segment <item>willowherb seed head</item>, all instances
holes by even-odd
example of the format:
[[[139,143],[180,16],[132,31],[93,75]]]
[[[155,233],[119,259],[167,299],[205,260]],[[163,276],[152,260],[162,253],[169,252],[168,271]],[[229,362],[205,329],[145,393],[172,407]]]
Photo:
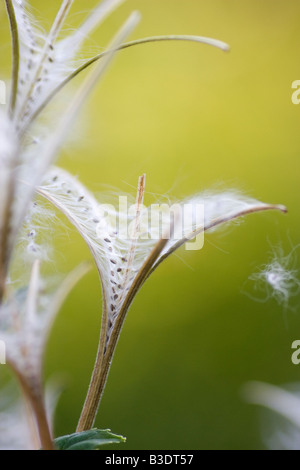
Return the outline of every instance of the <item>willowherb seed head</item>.
[[[36,429],[35,424],[28,411],[28,405],[25,401],[11,384],[4,386],[1,383],[0,394],[0,450],[39,450],[41,446],[40,440]],[[45,384],[45,406],[47,415],[50,421],[54,423],[54,414],[58,399],[61,393],[62,385],[58,380],[52,379]]]
[[[32,265],[29,282],[20,285],[20,282],[11,282],[9,286],[5,301],[0,305],[0,337],[5,343],[7,360],[23,377],[29,381],[40,377],[45,348],[53,322],[66,297],[81,278],[89,269],[89,265],[83,264],[74,270],[61,281],[42,276],[40,272],[40,262],[36,260]],[[29,245],[30,249],[34,249],[34,245]]]
[[[145,186],[145,174],[140,178],[136,200],[131,211],[117,210],[118,225],[115,224],[116,210],[109,204],[104,206],[75,178],[67,172],[51,167],[76,116],[94,87],[106,71],[117,50],[148,42],[181,40],[202,43],[228,51],[227,45],[217,40],[195,36],[161,36],[123,43],[140,20],[139,12],[133,12],[115,36],[107,49],[76,68],[76,55],[89,33],[105,19],[123,0],[103,0],[77,30],[61,39],[64,23],[74,0],[63,0],[50,31],[45,33],[30,13],[28,0],[5,0],[12,33],[13,58],[11,96],[8,116],[0,116],[0,333],[7,346],[8,361],[28,388],[38,392],[42,397],[41,382],[42,359],[51,324],[63,301],[75,284],[87,270],[86,265],[74,271],[55,289],[50,288],[49,280],[40,274],[40,262],[47,257],[47,247],[42,236],[43,228],[50,225],[45,208],[34,199],[37,192],[63,213],[76,228],[88,245],[100,275],[103,291],[104,304],[101,336],[103,357],[109,358],[130,305],[142,285],[159,264],[181,246],[202,234],[253,212],[272,209],[285,210],[280,206],[267,205],[232,191],[201,194],[177,203],[172,215],[159,209],[150,214],[159,224],[148,226],[149,212],[143,205]],[[66,108],[62,110],[58,119],[46,119],[41,124],[39,117],[57,95],[73,78],[96,62],[98,63]],[[29,280],[15,279],[13,269],[16,258],[30,268]],[[194,218],[197,205],[204,208],[201,220]],[[186,204],[189,208],[183,219],[178,216]],[[269,281],[278,287],[277,278],[271,275]]]
[[[28,428],[28,416],[26,413],[26,408],[22,400],[16,394],[10,385],[0,389],[1,394],[0,407],[0,450],[32,450],[36,448],[36,443],[33,442],[32,435]]]
[[[38,192],[64,213],[86,241],[95,260],[101,279],[105,303],[108,341],[115,324],[128,302],[132,302],[131,291],[137,292],[137,286],[143,277],[149,275],[165,259],[181,246],[207,231],[215,229],[249,213],[269,209],[283,209],[278,206],[271,206],[254,200],[234,191],[228,191],[217,193],[203,193],[177,203],[172,217],[167,210],[159,211],[157,206],[151,216],[157,225],[151,225],[151,231],[145,221],[149,219],[149,210],[143,204],[145,185],[145,175],[140,178],[136,203],[128,210],[128,206],[119,205],[117,212],[115,207],[109,204],[101,205],[91,193],[75,178],[67,172],[54,167],[48,174]],[[192,217],[194,210],[198,206],[204,208],[202,216],[198,220]],[[188,209],[186,218],[178,217],[178,213],[182,213],[187,205]],[[153,238],[153,233],[161,235]],[[173,235],[180,233],[179,238]],[[116,214],[118,222],[116,226]]]
[[[124,0],[103,0],[87,17],[75,31],[64,32],[64,24],[74,0],[62,0],[60,8],[48,33],[43,30],[30,11],[30,3],[26,0],[6,0],[6,4],[12,35],[12,48],[13,52],[11,89],[9,111],[4,123],[0,115],[0,185],[2,192],[0,200],[0,243],[6,259],[0,260],[0,286],[7,274],[9,263],[22,224],[37,187],[41,182],[48,168],[53,162],[66,139],[70,127],[89,94],[104,74],[118,50],[149,42],[177,40],[203,43],[227,51],[227,45],[217,40],[195,36],[160,36],[123,43],[140,19],[138,12],[133,12],[109,44],[108,49],[84,62],[76,65],[77,55],[87,37],[97,27],[121,4]],[[60,117],[58,122],[56,113],[42,115],[43,111],[49,107],[59,92],[79,74],[97,62],[96,66],[74,96],[69,106],[63,108],[61,100],[55,100],[61,107],[59,113]],[[37,253],[35,244],[31,243],[27,248],[30,253]],[[82,195],[78,195],[78,202],[82,202]],[[94,216],[94,223],[99,218]],[[82,207],[83,212],[89,209]]]

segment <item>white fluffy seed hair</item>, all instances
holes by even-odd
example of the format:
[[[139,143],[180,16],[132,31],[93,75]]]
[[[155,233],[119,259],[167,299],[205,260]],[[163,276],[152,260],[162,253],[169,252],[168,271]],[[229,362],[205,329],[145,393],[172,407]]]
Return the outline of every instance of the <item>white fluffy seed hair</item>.
[[[20,41],[20,64],[16,113],[17,119],[17,127],[21,129],[23,125],[32,115],[36,109],[46,96],[60,79],[70,71],[68,60],[59,47],[56,50],[56,34],[60,31],[57,27],[55,32],[52,31],[47,35],[38,24],[34,17],[30,14],[30,7],[27,1],[21,0],[13,0]],[[70,49],[67,55],[70,56]]]
[[[287,309],[291,308],[289,304],[291,298],[298,296],[300,293],[300,283],[299,270],[295,266],[295,251],[299,246],[295,246],[288,255],[284,255],[281,247],[273,248],[270,262],[265,265],[257,272],[251,275],[249,279],[257,283],[257,291],[260,291],[264,293],[256,300],[265,301],[274,298],[277,303]]]
[[[18,28],[20,43],[20,64],[16,113],[16,126],[20,131],[30,120],[36,111],[58,85],[78,67],[76,56],[89,34],[105,20],[108,15],[114,11],[124,0],[104,0],[73,33],[68,34],[66,38],[60,40],[60,34],[65,22],[68,13],[74,0],[63,0],[60,9],[49,33],[45,33],[31,13],[29,2],[25,0],[13,0],[14,7]]]

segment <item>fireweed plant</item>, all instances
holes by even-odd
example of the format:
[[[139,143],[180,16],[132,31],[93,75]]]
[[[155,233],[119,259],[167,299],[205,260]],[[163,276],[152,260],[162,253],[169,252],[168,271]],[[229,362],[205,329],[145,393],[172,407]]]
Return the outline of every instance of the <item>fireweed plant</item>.
[[[59,449],[98,449],[100,445],[112,442],[121,442],[123,438],[105,430],[92,429],[95,420],[121,330],[129,308],[142,285],[163,261],[180,247],[226,223],[256,212],[275,209],[286,213],[284,206],[263,203],[232,190],[216,193],[208,191],[177,203],[172,217],[166,215],[156,219],[161,226],[146,226],[145,217],[149,210],[144,207],[145,175],[140,176],[133,213],[105,209],[91,192],[70,173],[53,165],[75,119],[89,95],[106,71],[117,51],[147,43],[162,41],[191,41],[215,47],[227,52],[229,46],[218,40],[196,36],[160,36],[125,42],[139,21],[139,13],[133,12],[114,37],[108,47],[98,55],[80,63],[76,60],[86,38],[97,27],[121,4],[124,0],[104,0],[93,10],[76,30],[63,36],[64,23],[74,0],[63,0],[49,33],[45,33],[31,14],[27,0],[1,0],[7,11],[12,39],[12,69],[9,104],[0,116],[0,338],[6,349],[7,363],[16,375],[26,404],[27,432],[20,430],[20,419],[16,420],[17,407],[11,414],[2,414],[1,425],[2,446],[50,450]],[[91,380],[76,431],[71,435],[54,439],[52,431],[52,420],[46,402],[42,376],[44,350],[55,318],[68,294],[90,267],[83,263],[58,284],[43,274],[42,267],[50,257],[42,237],[56,221],[54,212],[58,210],[69,220],[88,245],[99,274],[102,291],[103,305],[99,345]],[[54,99],[81,72],[88,74],[68,106],[63,106],[52,120],[48,109]],[[203,217],[196,222],[191,215],[197,206],[204,207]],[[184,219],[183,227],[180,212],[184,206],[189,206],[190,216]],[[129,235],[125,238],[123,228],[130,226]],[[180,222],[181,236],[175,236]],[[119,222],[116,229],[115,216]],[[20,264],[23,272],[20,278]]]

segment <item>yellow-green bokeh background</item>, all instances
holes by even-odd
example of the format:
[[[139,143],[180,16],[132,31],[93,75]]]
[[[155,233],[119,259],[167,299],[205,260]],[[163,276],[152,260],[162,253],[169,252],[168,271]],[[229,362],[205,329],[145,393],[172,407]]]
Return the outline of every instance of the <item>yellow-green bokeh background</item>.
[[[299,212],[300,130],[300,106],[291,104],[292,82],[300,78],[300,0],[128,0],[91,38],[86,49],[87,55],[102,49],[130,12],[137,8],[142,14],[142,21],[130,38],[162,34],[197,34],[222,39],[230,44],[231,52],[227,54],[207,46],[188,43],[165,43],[142,46],[120,53],[105,78],[93,94],[75,131],[76,143],[63,148],[60,164],[79,176],[88,187],[96,192],[113,187],[133,194],[139,174],[146,172],[148,193],[183,197],[207,188],[238,188],[263,201],[286,204],[290,214],[266,213],[249,216],[239,227],[206,236],[204,250],[197,252],[182,251],[164,264],[145,285],[132,306],[121,336],[96,424],[127,436],[127,442],[121,449],[234,449],[263,448],[260,432],[260,410],[244,402],[240,389],[248,380],[260,380],[279,385],[300,380],[300,367],[291,363],[291,342],[300,338],[300,305],[294,298],[295,311],[286,312],[272,299],[265,303],[255,302],[242,292],[248,289],[247,279],[261,265],[269,261],[270,245],[281,243],[286,254],[300,242]],[[56,323],[49,345],[46,362],[46,376],[62,375],[67,385],[58,406],[55,433],[60,434],[74,431],[89,380],[96,351],[101,310],[101,296],[95,268],[80,284],[67,301]],[[65,237],[58,237],[57,245],[61,253],[57,255],[60,269],[67,270],[91,255],[79,237],[70,230]],[[1,30],[1,79],[9,77],[9,34],[2,5],[0,18]],[[49,25],[60,2],[35,0],[31,2],[45,19],[44,26]],[[77,0],[69,20],[69,25],[76,25],[80,17],[77,13],[86,11],[98,2]]]

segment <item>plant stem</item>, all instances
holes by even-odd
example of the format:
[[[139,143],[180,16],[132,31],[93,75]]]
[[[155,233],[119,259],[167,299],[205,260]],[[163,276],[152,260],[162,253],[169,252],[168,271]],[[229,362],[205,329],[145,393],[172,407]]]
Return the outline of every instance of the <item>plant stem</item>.
[[[42,388],[39,378],[35,377],[31,377],[30,382],[11,362],[10,365],[17,377],[24,395],[26,399],[30,405],[32,411],[35,418],[36,423],[40,441],[42,450],[55,450],[51,433],[47,417],[44,401],[43,395]]]
[[[10,116],[12,116],[15,108],[16,103],[18,86],[19,74],[19,61],[20,57],[19,44],[19,39],[18,28],[14,8],[11,0],[5,0],[6,7],[9,19],[12,41],[12,84],[10,100],[9,111]]]
[[[44,402],[42,396],[33,394],[30,394],[30,403],[35,416],[42,449],[45,450],[54,450],[54,447],[52,438],[48,423]]]
[[[17,165],[18,155],[18,151],[15,151],[12,159],[11,166],[11,173],[6,191],[6,195],[5,206],[2,221],[2,232],[0,238],[0,305],[1,305],[5,291],[6,280],[13,244],[14,242],[11,227],[11,222],[16,181],[14,171]]]
[[[93,426],[105,386],[106,381],[108,374],[107,370],[106,374],[103,368],[104,360],[104,349],[106,337],[106,334],[103,334],[104,330],[106,333],[106,325],[104,329],[101,326],[101,331],[97,354],[95,363],[88,391],[77,427],[76,432],[79,432],[91,429]]]
[[[92,428],[94,423],[105,388],[113,357],[126,316],[130,306],[135,296],[147,278],[153,265],[164,248],[169,239],[163,237],[156,245],[142,267],[128,292],[118,316],[105,352],[103,355],[102,352],[105,345],[100,343],[105,340],[105,336],[101,335],[95,364],[89,388],[77,428],[77,432],[88,430]]]
[[[8,248],[8,242],[10,231],[10,226],[11,206],[14,195],[14,184],[15,186],[13,171],[15,168],[17,160],[17,152],[15,152],[11,165],[11,173],[9,185],[6,192],[6,202],[3,216],[2,227],[2,233],[0,239],[0,306],[2,302],[5,290],[6,279],[8,263],[9,263],[10,251]],[[12,41],[12,82],[9,107],[9,117],[13,116],[16,104],[18,87],[20,54],[19,45],[19,36],[17,23],[13,4],[11,0],[5,0],[5,3],[8,15]]]

